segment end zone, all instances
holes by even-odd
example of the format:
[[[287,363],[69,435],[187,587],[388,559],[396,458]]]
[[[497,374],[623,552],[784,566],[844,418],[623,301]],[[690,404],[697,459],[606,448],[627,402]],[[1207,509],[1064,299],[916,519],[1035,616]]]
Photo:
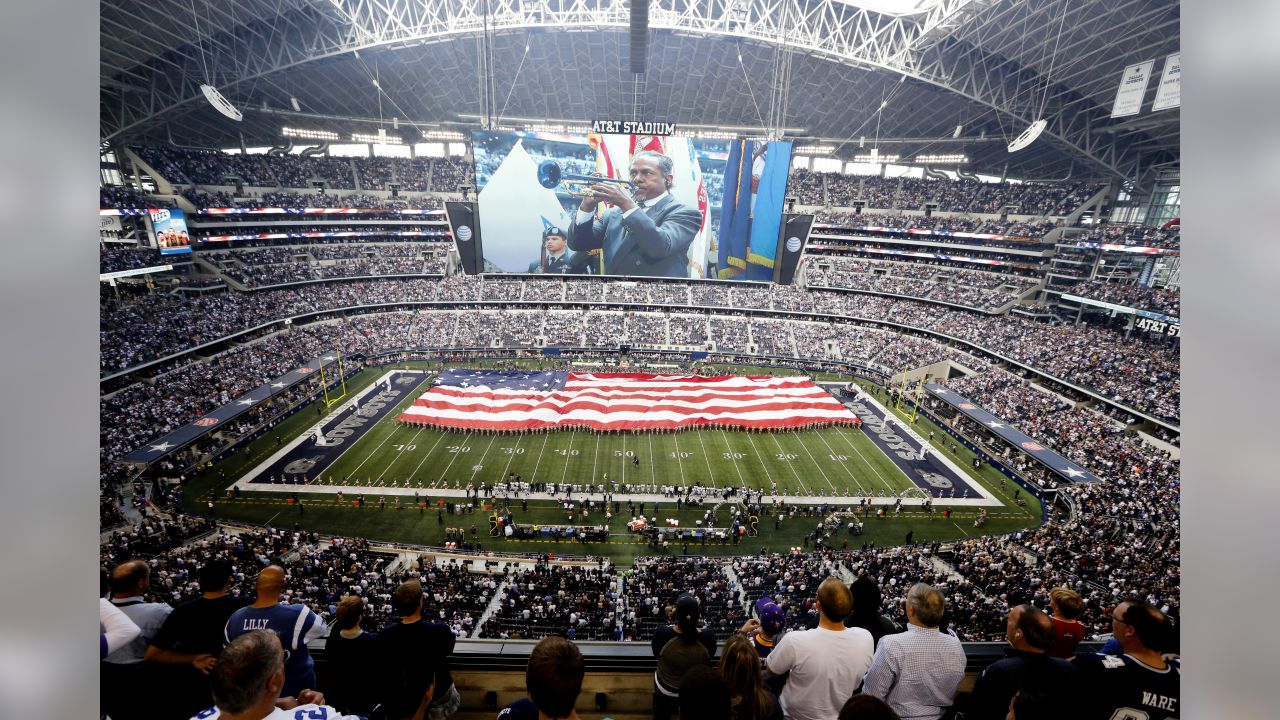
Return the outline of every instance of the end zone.
[[[367,387],[328,414],[236,481],[232,486],[244,490],[255,490],[295,492],[302,488],[312,489],[322,484],[318,482],[324,470],[332,466],[341,456],[373,427],[388,416],[403,399],[426,380],[428,373],[418,370],[391,370],[381,376]]]

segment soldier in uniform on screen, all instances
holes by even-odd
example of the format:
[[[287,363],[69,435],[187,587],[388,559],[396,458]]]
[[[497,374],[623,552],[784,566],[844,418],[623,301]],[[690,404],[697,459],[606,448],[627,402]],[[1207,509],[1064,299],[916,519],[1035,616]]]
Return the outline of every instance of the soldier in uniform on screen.
[[[543,249],[541,261],[530,264],[528,272],[533,273],[564,274],[589,274],[590,258],[586,253],[580,253],[572,251],[567,248],[565,232],[559,227],[551,226],[544,231],[543,238]]]

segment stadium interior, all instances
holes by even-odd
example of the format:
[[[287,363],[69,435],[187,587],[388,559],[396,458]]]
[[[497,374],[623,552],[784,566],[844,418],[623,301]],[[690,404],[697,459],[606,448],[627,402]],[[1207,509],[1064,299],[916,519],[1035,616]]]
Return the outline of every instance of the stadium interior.
[[[101,4],[100,147],[100,564],[108,573],[138,558],[150,568],[145,600],[176,607],[206,592],[199,569],[218,559],[231,563],[231,594],[249,598],[264,567],[286,569],[284,602],[305,604],[326,626],[310,645],[319,690],[332,702],[348,680],[326,650],[344,595],[361,597],[366,632],[397,623],[392,593],[411,578],[423,583],[424,619],[445,624],[458,639],[449,661],[461,703],[444,717],[489,718],[526,694],[525,669],[538,639],[567,636],[587,658],[579,714],[628,720],[656,716],[653,635],[674,621],[677,598],[691,592],[722,650],[767,597],[785,609],[787,633],[818,626],[817,588],[826,577],[876,582],[887,618],[907,626],[907,589],[926,582],[946,597],[945,628],[964,644],[965,676],[947,707],[955,716],[985,669],[1005,655],[1009,610],[1026,602],[1050,613],[1055,587],[1080,596],[1084,654],[1114,639],[1113,608],[1132,600],[1156,607],[1174,627],[1154,650],[1177,654],[1180,616],[1180,259],[1179,4],[1174,0],[732,0],[720,2],[323,0],[107,0]],[[610,236],[575,271],[548,264],[555,235],[577,251],[590,201],[527,178],[504,203],[552,197],[514,272],[490,261],[510,236],[492,207],[517,161],[621,179],[641,148],[689,148],[704,220],[680,275],[604,273]],[[713,422],[703,426],[465,425],[432,394],[483,384],[490,395],[516,392],[528,374],[568,389],[582,382],[700,383],[803,379],[850,419],[780,427]],[[151,654],[103,664],[103,713],[113,718],[186,718],[213,704],[207,688],[172,682],[171,668]],[[751,197],[751,223],[764,223],[765,194],[734,163],[764,147],[786,147],[767,258],[734,242],[736,197]],[[601,136],[636,122],[622,170],[604,168]]]

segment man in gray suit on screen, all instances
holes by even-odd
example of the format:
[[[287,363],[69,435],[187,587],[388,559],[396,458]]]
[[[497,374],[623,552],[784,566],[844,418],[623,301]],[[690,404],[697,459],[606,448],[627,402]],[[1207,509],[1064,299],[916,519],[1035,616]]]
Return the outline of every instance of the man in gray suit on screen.
[[[620,183],[603,182],[590,185],[570,228],[568,244],[572,250],[582,252],[603,247],[606,275],[636,275],[684,278],[689,277],[687,252],[701,226],[702,219],[699,211],[677,202],[669,193],[673,183],[673,162],[668,156],[652,151],[643,151],[633,156],[629,180],[637,187],[633,197]],[[616,207],[597,219],[594,213],[601,200],[612,204]]]

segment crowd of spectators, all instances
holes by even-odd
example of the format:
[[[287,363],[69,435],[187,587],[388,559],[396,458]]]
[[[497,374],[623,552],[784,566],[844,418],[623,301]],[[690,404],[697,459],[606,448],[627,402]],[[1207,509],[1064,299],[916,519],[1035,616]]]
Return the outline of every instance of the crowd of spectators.
[[[1081,282],[1061,289],[1070,294],[1129,307],[1157,312],[1175,317],[1180,317],[1180,293],[1177,289],[1167,288],[1147,288],[1135,285],[1106,281],[1094,280]]]
[[[435,158],[431,165],[431,190],[435,192],[442,192],[453,193],[458,192],[461,185],[475,185],[472,170],[472,163],[463,158],[452,157],[454,158]]]
[[[352,244],[321,244],[306,246],[271,246],[259,249],[239,249],[201,252],[200,256],[215,265],[230,278],[248,287],[260,287],[322,279],[392,275],[437,274],[443,272],[446,261],[443,245],[436,243],[396,242],[385,244],[368,243]]]
[[[889,321],[962,339],[1096,391],[1145,413],[1176,420],[1179,416],[1179,353],[1176,346],[1153,344],[1142,339],[1125,339],[1121,333],[1104,328],[1050,325],[1019,316],[989,316],[913,300],[817,289],[808,291],[795,287],[741,288],[713,283],[693,283],[689,288],[692,305],[713,308],[753,307],[769,297],[771,309]],[[272,320],[329,308],[401,302],[468,302],[486,298],[497,303],[519,300],[523,282],[453,276],[441,279],[423,278],[306,285],[246,293],[233,292],[188,299],[152,296],[105,298],[101,314],[101,364],[104,372],[120,370]],[[583,325],[588,344],[611,346],[626,331],[620,315],[595,312]],[[747,351],[749,322],[717,315],[710,338],[723,348]],[[565,283],[566,300],[603,299],[605,282]],[[954,299],[956,283],[947,283],[938,293]],[[656,291],[668,298],[670,289]]]
[[[1092,389],[1105,396],[1157,417],[1176,421],[1180,416],[1180,353],[1176,346],[1155,345],[1140,339],[1127,341],[1118,331],[1082,326],[1049,325],[1010,315],[990,317],[985,323],[974,323],[972,319],[957,313],[949,313],[928,327],[936,331],[971,341],[1055,376]]]
[[[402,196],[394,198],[358,193],[276,191],[259,194],[252,192],[238,198],[224,191],[210,193],[196,190],[186,190],[183,195],[199,208],[274,207],[291,209],[312,208],[351,208],[388,210],[386,214],[360,214],[359,220],[404,219],[395,210],[439,210],[443,208],[443,201],[436,197],[422,196]],[[215,217],[220,222],[260,223],[263,216],[249,214],[226,214]]]
[[[132,245],[112,245],[103,244],[100,249],[100,273],[106,273],[162,265],[161,258],[157,249]]]
[[[841,288],[936,300],[961,305],[983,311],[990,311],[1012,302],[1032,288],[1034,283],[1025,278],[1000,274],[957,269],[921,263],[892,262],[834,255],[812,255],[806,267],[806,283],[811,286]]]
[[[137,209],[174,207],[172,201],[155,198],[141,191],[129,186],[122,186],[100,185],[99,192],[101,209]]]
[[[1165,229],[1143,225],[1123,224],[1110,224],[1092,228],[1087,232],[1074,238],[1076,242],[1092,242],[1152,247],[1175,250],[1180,249],[1180,225]]]
[[[534,569],[517,570],[507,575],[496,612],[487,621],[479,636],[483,638],[524,639],[561,635],[576,640],[599,640],[622,639],[623,623],[627,616],[619,590],[620,580],[612,571],[601,568],[574,566],[561,566],[539,563]]]
[[[1016,222],[964,217],[953,217],[822,211],[815,215],[815,231],[830,234],[850,234],[854,229],[863,232],[879,232],[866,229],[871,228],[909,229],[930,231],[935,237],[912,238],[956,244],[977,245],[1025,249],[1036,249],[1036,241],[1058,225],[1050,221],[1036,221]],[[949,238],[948,234],[959,232],[1005,236],[1002,238]]]
[[[658,627],[668,625],[676,598],[687,592],[698,598],[704,624],[719,637],[725,637],[738,629],[746,619],[739,595],[739,590],[726,574],[724,562],[703,558],[638,558],[631,573],[626,577],[624,591],[628,609],[627,630],[630,636],[638,638],[651,638]]]
[[[818,204],[830,207],[852,207],[855,201],[863,201],[864,207],[879,209],[922,210],[926,204],[935,203],[939,211],[952,212],[999,213],[1009,208],[1012,214],[1040,216],[1061,216],[1069,214],[1102,188],[1101,184],[1089,181],[1070,183],[989,183],[963,179],[950,180],[856,176],[796,169],[791,172],[789,189],[799,196],[801,204]]]

